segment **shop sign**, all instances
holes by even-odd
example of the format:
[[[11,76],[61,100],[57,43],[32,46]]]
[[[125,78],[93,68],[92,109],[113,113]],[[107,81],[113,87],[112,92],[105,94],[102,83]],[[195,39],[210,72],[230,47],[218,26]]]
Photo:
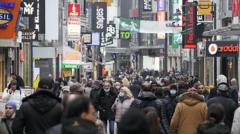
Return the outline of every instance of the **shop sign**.
[[[110,7],[111,7],[111,5],[112,1],[110,0],[100,0],[100,2],[107,2],[107,6]],[[92,0],[92,1],[93,1],[94,0]]]
[[[93,68],[92,63],[84,63],[83,68],[85,73],[86,72],[92,72],[93,70]]]
[[[106,71],[113,71],[113,63],[106,63],[105,67]]]
[[[166,10],[165,5],[165,0],[158,0],[157,3],[157,10],[160,11],[165,11]]]
[[[92,30],[95,32],[106,32],[107,26],[107,3],[105,2],[96,2],[93,4],[92,11]]]
[[[239,7],[240,3],[240,0],[232,0],[232,17],[239,16],[240,15],[240,11]],[[226,6],[226,5],[225,4],[225,6]]]
[[[33,16],[37,16],[37,1],[35,0],[23,0],[21,4],[21,7],[23,7],[23,12],[22,16],[27,16],[25,17]]]
[[[9,11],[3,8],[0,8],[0,26],[7,26],[7,24],[11,22],[13,19],[13,14]]]
[[[111,33],[113,35],[111,36],[116,36],[116,25],[114,24],[108,24],[107,27],[107,33]]]
[[[211,8],[210,4],[211,6],[212,5],[212,1],[198,1],[198,6],[199,4],[198,9],[198,14],[201,15],[210,15],[211,13],[212,8]],[[200,6],[202,5],[208,5],[210,6]]]
[[[64,64],[63,63],[62,68],[70,68],[79,69],[79,65],[72,65]]]
[[[81,65],[81,53],[76,50],[66,46],[67,47],[63,47],[63,53],[62,60],[62,64],[66,64],[77,65]]]
[[[101,47],[103,47],[113,44],[113,40],[112,35],[111,33],[107,33],[101,32]]]
[[[82,33],[83,40],[83,44],[92,44],[92,33]]]
[[[158,11],[157,14],[157,18],[158,16],[157,20],[160,21],[165,21],[165,11]],[[165,39],[165,34],[163,33],[158,33],[158,39]]]
[[[88,44],[86,45],[93,46],[99,46],[101,42],[100,39],[100,33],[98,32],[92,32],[92,44]]]
[[[81,22],[80,18],[68,18],[68,41],[78,41],[80,40],[81,32],[81,28],[80,30],[81,26],[80,24]]]
[[[152,11],[152,0],[143,0],[143,11]]]
[[[22,42],[31,42],[33,38],[33,31],[29,29],[25,29],[27,30],[22,30]]]
[[[130,39],[131,37],[131,36],[130,32],[121,31],[120,34],[120,38],[125,39]]]
[[[80,16],[80,4],[68,4],[68,16],[72,16],[70,17],[75,16],[77,16],[75,17]]]
[[[207,48],[206,52],[206,56],[209,57],[238,57],[238,48],[239,46],[238,41],[209,41],[207,42],[206,43],[206,48]]]

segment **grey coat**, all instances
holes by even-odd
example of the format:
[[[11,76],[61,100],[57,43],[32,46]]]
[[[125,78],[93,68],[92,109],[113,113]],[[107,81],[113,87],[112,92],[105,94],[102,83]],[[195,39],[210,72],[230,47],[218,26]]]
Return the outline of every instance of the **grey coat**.
[[[15,112],[11,119],[8,119],[4,114],[3,117],[0,118],[0,134],[9,134],[4,121],[5,119],[7,123],[10,129],[10,130],[12,134],[12,129],[11,129],[13,121],[15,117]]]

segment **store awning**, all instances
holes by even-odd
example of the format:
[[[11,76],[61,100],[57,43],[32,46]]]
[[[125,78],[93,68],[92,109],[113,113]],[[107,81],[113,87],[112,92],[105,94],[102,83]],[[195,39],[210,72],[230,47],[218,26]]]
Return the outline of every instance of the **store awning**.
[[[225,27],[224,27],[217,29],[212,30],[203,32],[203,36],[209,36],[224,35],[240,35],[240,24],[232,24],[232,25]]]

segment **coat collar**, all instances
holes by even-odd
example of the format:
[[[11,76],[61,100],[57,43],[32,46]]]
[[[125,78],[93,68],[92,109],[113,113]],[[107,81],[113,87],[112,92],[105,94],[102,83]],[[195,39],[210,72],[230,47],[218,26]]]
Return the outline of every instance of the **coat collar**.
[[[3,115],[2,118],[2,120],[7,120],[10,119],[6,117],[6,115]],[[16,113],[14,113],[10,120],[11,120],[15,119]]]

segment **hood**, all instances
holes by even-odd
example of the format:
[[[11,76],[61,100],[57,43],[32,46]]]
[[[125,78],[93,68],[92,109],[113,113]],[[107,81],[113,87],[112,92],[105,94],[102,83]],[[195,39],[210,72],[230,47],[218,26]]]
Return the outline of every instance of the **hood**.
[[[182,102],[190,106],[192,106],[198,104],[200,102],[204,102],[204,97],[203,96],[196,93],[190,92],[186,92],[188,93],[184,93],[179,96],[179,102]]]
[[[45,90],[41,90],[39,91],[38,91],[31,95],[23,99],[22,102],[24,102],[28,101],[31,106],[37,111],[41,113],[45,113],[52,109],[56,104],[61,102],[61,99],[57,97],[57,96],[50,92]]]
[[[62,129],[62,133],[65,134],[79,134],[80,131],[83,134],[98,134],[98,129],[96,125],[92,122],[88,120],[80,119],[82,118],[74,117],[76,118],[71,118],[67,119],[63,122]]]
[[[228,126],[219,124],[199,124],[198,129],[197,127],[197,132],[201,134],[230,134],[230,128],[229,130]]]
[[[155,95],[151,92],[150,91],[148,92],[145,91],[141,93],[138,97],[138,99],[145,100],[156,100],[157,99]]]

